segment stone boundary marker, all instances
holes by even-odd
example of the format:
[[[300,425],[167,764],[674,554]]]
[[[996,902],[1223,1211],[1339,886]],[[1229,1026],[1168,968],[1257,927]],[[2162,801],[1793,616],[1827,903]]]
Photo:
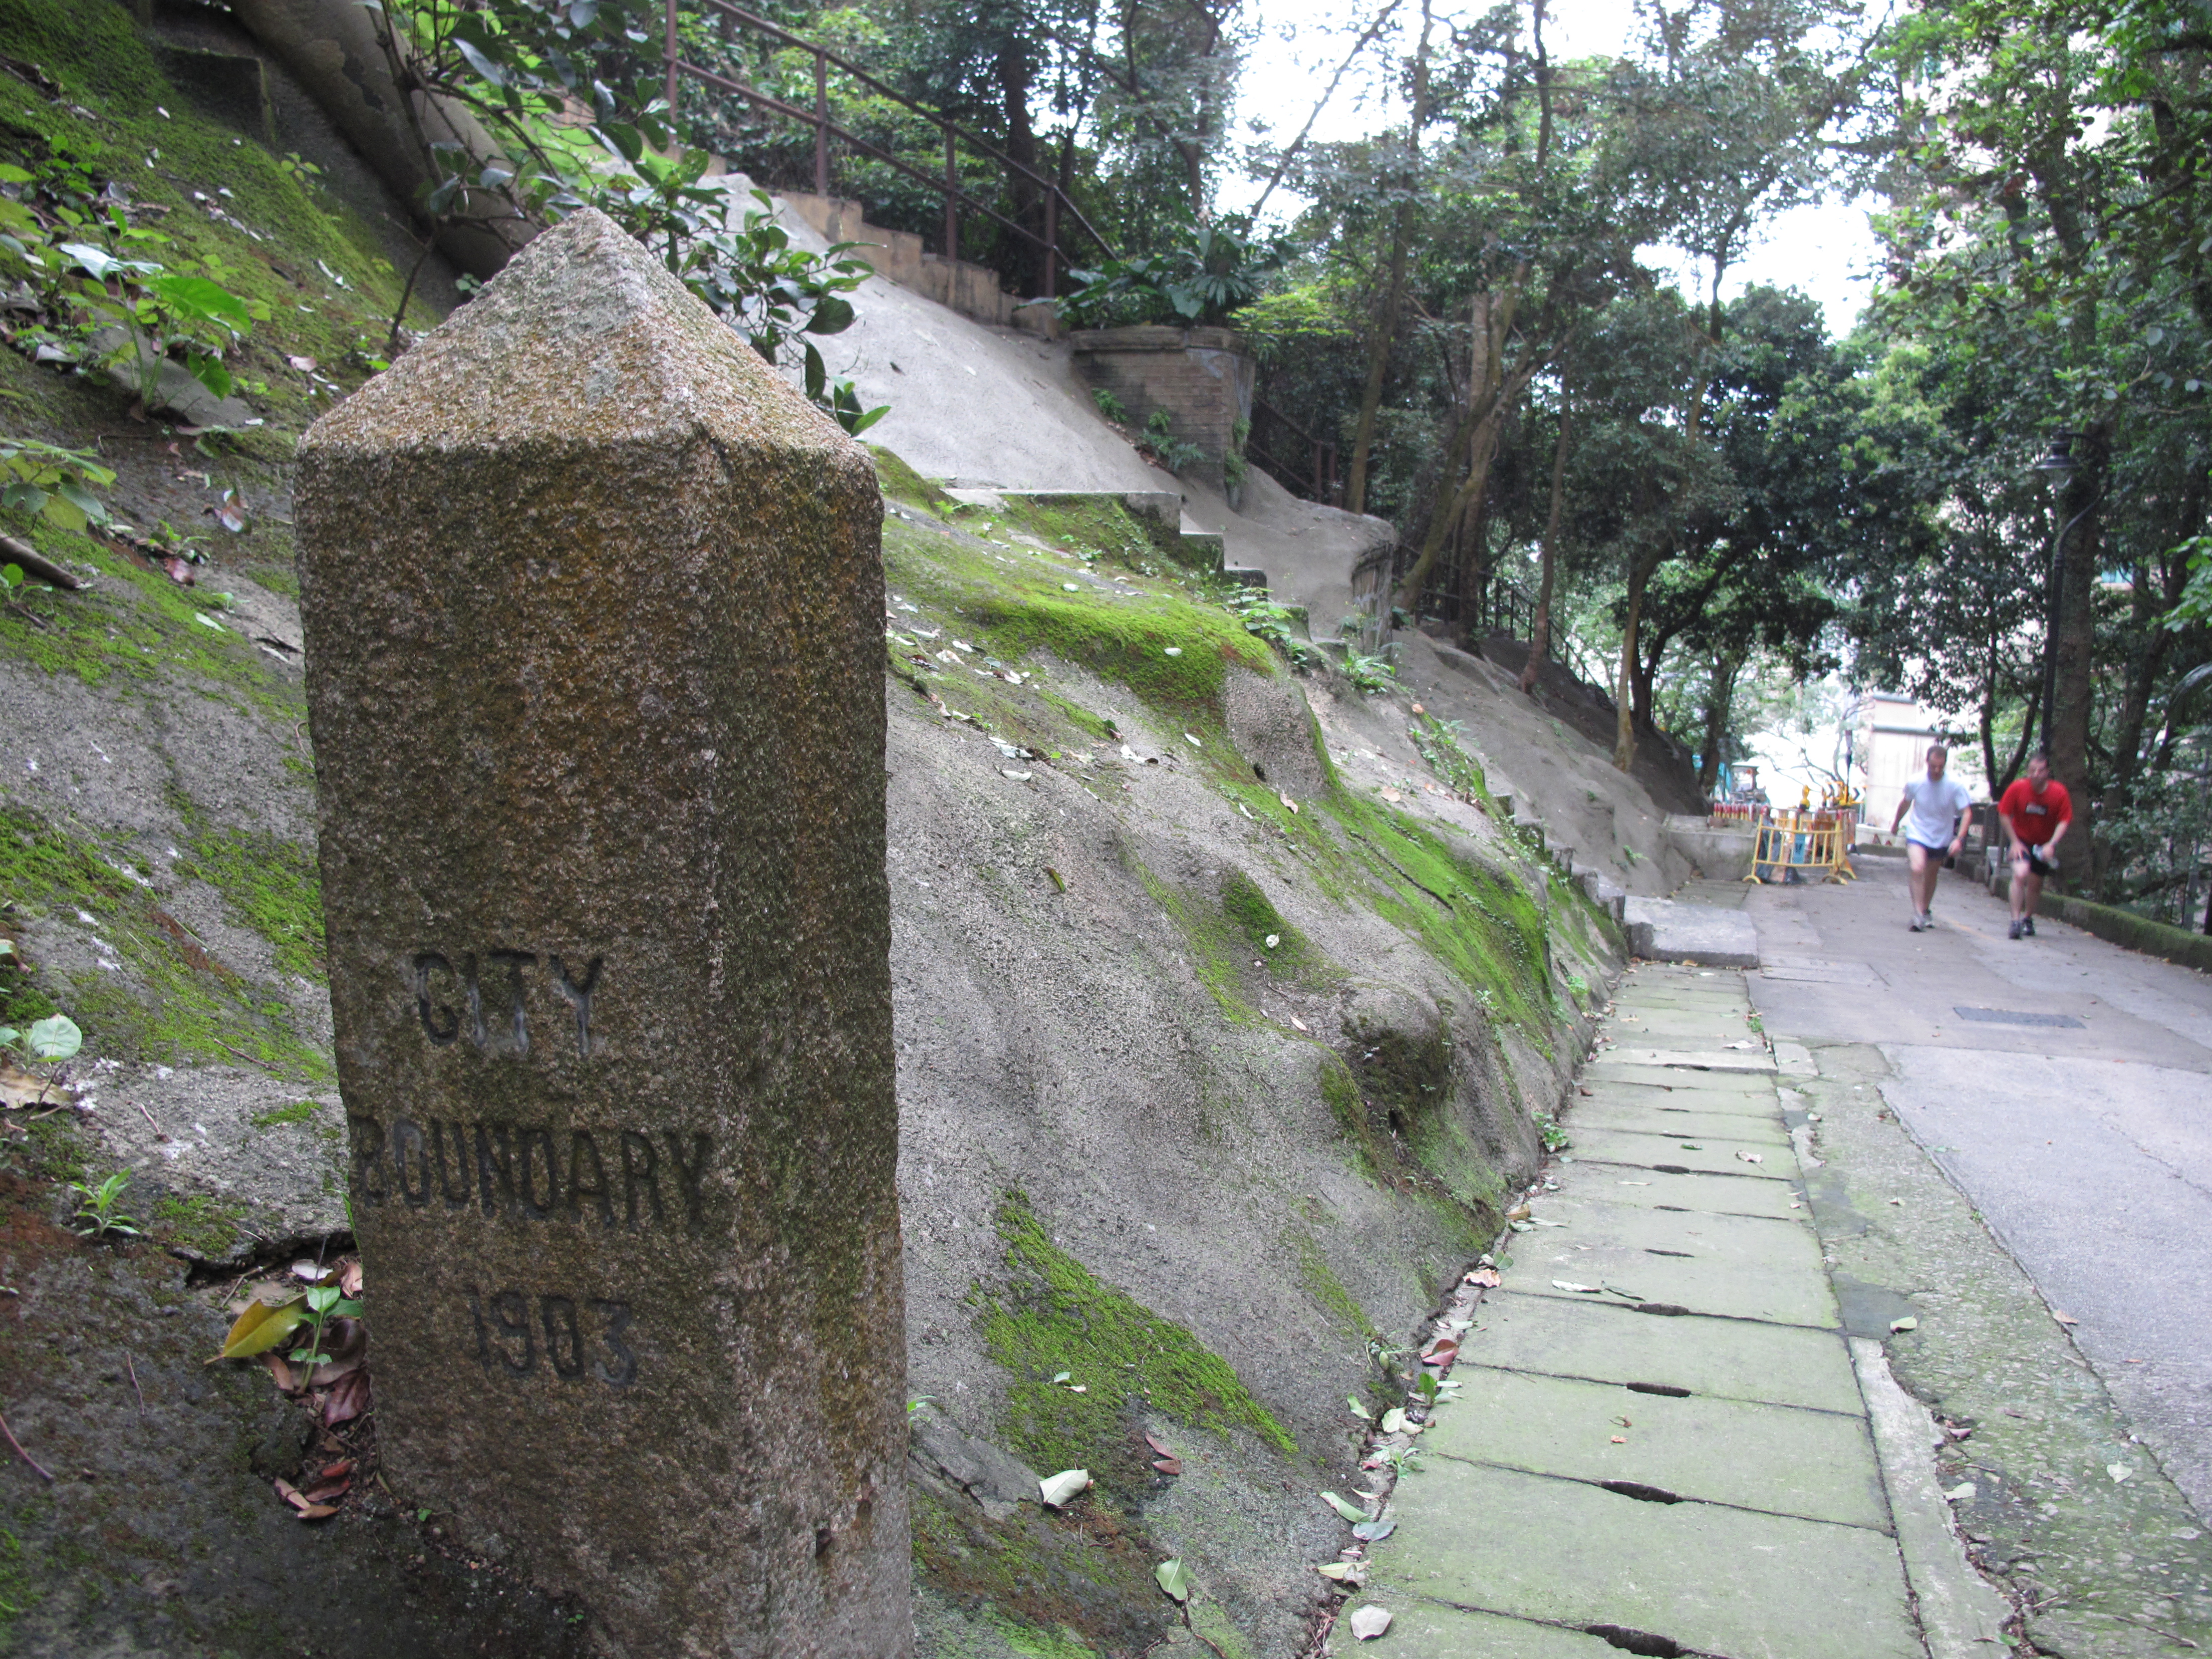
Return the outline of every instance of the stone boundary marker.
[[[588,1605],[618,1654],[856,1659],[912,1651],[885,842],[879,496],[869,459],[611,222],[587,210],[541,235],[472,301],[303,438],[296,502],[337,1054],[350,1133],[350,1202],[370,1288],[380,1452],[404,1499],[451,1516],[461,1539]]]

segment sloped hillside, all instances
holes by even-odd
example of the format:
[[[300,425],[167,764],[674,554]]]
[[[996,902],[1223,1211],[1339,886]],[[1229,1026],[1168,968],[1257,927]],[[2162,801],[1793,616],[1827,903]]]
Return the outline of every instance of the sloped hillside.
[[[926,1654],[1135,1653],[1201,1638],[1222,1654],[1295,1654],[1341,1526],[1316,1495],[1355,1481],[1353,1394],[1382,1406],[1439,1292],[1497,1237],[1510,1194],[1529,1177],[1619,946],[1607,922],[1504,820],[1464,743],[1403,697],[1364,698],[1319,663],[1300,676],[1114,498],[1042,507],[956,503],[884,450],[885,680],[910,1371],[918,1610]],[[0,160],[32,176],[6,187],[34,218],[67,204],[46,182],[116,204],[150,258],[211,271],[266,308],[232,367],[259,426],[194,437],[173,418],[135,419],[129,390],[38,363],[28,311],[0,366],[6,433],[112,457],[113,531],[79,532],[14,514],[4,528],[88,585],[11,592],[0,620],[0,1024],[67,1012],[86,1036],[49,1103],[9,1109],[0,1188],[0,1416],[49,1474],[0,1467],[0,1652],[565,1653],[593,1642],[590,1609],[549,1604],[503,1546],[456,1535],[375,1475],[373,1437],[348,1430],[352,1492],[329,1518],[301,1525],[273,1490],[335,1456],[305,1411],[244,1362],[209,1365],[246,1270],[345,1248],[340,1116],[331,1086],[287,499],[291,439],[371,370],[403,282],[362,214],[167,82],[118,7],[0,0]],[[87,1242],[67,1226],[86,1188],[116,1172],[138,1234]],[[1026,1480],[1076,1467],[1098,1484],[1066,1510],[1046,1512]],[[1188,1621],[1152,1576],[1173,1554],[1196,1577]]]

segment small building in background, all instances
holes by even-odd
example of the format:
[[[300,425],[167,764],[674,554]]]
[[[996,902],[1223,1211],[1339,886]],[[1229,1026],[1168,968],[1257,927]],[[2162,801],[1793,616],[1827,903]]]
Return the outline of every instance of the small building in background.
[[[1954,742],[1943,716],[1904,694],[1876,690],[1860,694],[1852,734],[1855,762],[1865,801],[1859,822],[1885,837],[1900,800],[1903,784],[1924,771],[1928,748],[1940,741],[1951,744],[1947,769],[1979,798],[1987,793],[1979,755],[1972,745]]]

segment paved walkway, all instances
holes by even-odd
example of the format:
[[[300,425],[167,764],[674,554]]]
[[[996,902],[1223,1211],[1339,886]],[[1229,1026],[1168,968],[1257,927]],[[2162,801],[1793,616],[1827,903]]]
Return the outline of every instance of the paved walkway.
[[[1620,1653],[1758,1659],[1921,1659],[2005,1651],[1990,1643],[2004,1607],[1965,1566],[1929,1469],[1929,1419],[1895,1389],[1878,1344],[1848,1335],[1808,1214],[1773,1062],[1753,1023],[1742,973],[1644,965],[1621,982],[1607,1035],[1567,1121],[1575,1144],[1517,1236],[1502,1282],[1478,1307],[1454,1372],[1460,1397],[1436,1408],[1419,1466],[1398,1480],[1363,1601],[1390,1608],[1394,1626],[1376,1645],[1431,1659],[1612,1659]]]
[[[1866,858],[1856,885],[1753,889],[1746,908],[1759,932],[1763,969],[1751,984],[1769,1031],[1807,1044],[1856,1043],[1877,1047],[1891,1073],[1879,1085],[1886,1102],[2020,1262],[2049,1304],[2069,1316],[2075,1342],[2203,1522],[2212,1524],[2212,1320],[2203,1313],[2204,1286],[2212,1285],[2212,978],[2119,948],[2047,919],[2034,940],[2008,941],[2007,906],[1970,883],[1945,877],[1935,904],[1936,930],[1912,935],[1900,861]]]

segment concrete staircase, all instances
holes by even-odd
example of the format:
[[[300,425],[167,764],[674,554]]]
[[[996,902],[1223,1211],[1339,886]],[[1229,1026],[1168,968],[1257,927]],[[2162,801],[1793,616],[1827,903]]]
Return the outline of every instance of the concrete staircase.
[[[854,200],[786,190],[780,196],[808,225],[832,242],[848,241],[861,244],[854,252],[881,276],[971,319],[995,326],[1012,326],[1049,338],[1060,333],[1054,307],[1047,300],[1020,301],[1001,290],[996,273],[983,266],[925,252],[921,235],[872,225],[866,220],[864,204]]]

